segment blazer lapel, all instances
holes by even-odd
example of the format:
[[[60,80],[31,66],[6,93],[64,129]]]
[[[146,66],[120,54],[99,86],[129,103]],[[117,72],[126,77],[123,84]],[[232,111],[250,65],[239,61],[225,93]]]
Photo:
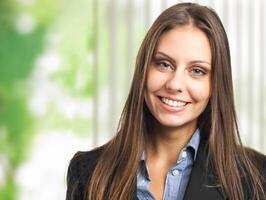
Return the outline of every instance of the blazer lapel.
[[[206,141],[201,141],[198,151],[196,159],[194,163],[189,182],[185,193],[184,200],[197,200],[201,199],[208,200],[220,200],[224,199],[222,195],[215,184],[215,177],[212,169],[207,169],[206,162],[207,164],[207,146]]]

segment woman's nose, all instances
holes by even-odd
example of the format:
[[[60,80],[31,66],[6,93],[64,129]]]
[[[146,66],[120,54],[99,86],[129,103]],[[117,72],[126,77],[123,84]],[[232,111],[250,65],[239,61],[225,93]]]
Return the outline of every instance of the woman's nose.
[[[183,72],[179,71],[175,71],[173,74],[169,75],[169,79],[167,81],[165,86],[167,91],[171,93],[179,93],[184,91],[185,85],[186,84],[185,75]]]

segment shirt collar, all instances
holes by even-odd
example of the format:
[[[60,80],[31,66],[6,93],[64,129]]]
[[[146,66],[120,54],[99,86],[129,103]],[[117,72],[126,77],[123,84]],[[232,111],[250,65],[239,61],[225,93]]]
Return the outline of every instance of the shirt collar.
[[[199,127],[193,134],[191,138],[187,144],[184,149],[189,148],[193,150],[194,154],[193,158],[194,158],[195,161],[196,157],[200,141],[200,132]]]

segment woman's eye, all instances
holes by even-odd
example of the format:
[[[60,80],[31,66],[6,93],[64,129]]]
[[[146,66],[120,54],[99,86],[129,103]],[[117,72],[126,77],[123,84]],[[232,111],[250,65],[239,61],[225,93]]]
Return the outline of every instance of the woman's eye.
[[[207,73],[203,70],[198,68],[194,68],[196,69],[192,69],[192,73],[195,75],[204,75]]]
[[[160,68],[158,69],[165,70],[173,70],[173,68],[169,63],[162,61],[158,61],[160,62],[155,62],[155,64]]]
[[[171,67],[168,63],[162,62],[160,63],[159,64],[159,65],[165,68]]]

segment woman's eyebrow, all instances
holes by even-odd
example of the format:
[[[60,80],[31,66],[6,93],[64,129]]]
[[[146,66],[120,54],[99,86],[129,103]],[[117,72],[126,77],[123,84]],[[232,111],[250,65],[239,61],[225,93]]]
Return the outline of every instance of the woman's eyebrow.
[[[211,66],[211,63],[208,62],[203,60],[196,60],[189,62],[192,64],[200,63],[207,64]]]
[[[173,58],[166,54],[162,52],[158,51],[154,54],[157,55],[158,54],[163,56],[164,57],[165,57],[171,61],[171,62],[175,63],[175,60]],[[211,63],[207,61],[203,60],[194,60],[189,63],[191,64],[196,64],[200,63],[207,64],[211,66]]]
[[[171,57],[164,53],[159,51],[158,51],[154,54],[157,55],[158,54],[162,56],[167,58],[168,59],[173,63],[175,63],[175,60]]]

